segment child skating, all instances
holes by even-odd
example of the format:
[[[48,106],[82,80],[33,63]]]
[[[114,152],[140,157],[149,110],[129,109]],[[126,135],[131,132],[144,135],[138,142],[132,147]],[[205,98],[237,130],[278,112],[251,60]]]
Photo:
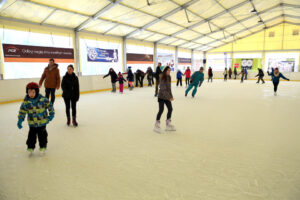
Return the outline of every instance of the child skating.
[[[171,89],[171,78],[170,74],[171,70],[170,67],[166,67],[163,71],[161,76],[160,79],[159,90],[158,95],[159,111],[156,118],[156,122],[155,124],[154,131],[158,133],[161,133],[160,120],[162,114],[164,110],[164,105],[166,105],[168,110],[166,124],[166,131],[176,131],[176,130],[175,126],[171,124],[171,118],[173,109],[172,107],[172,103],[170,103],[174,100]]]
[[[212,83],[213,79],[213,72],[211,67],[209,67],[208,72],[208,83],[210,79]]]
[[[22,104],[19,111],[17,127],[22,130],[22,122],[25,120],[26,114],[29,127],[29,131],[28,138],[26,143],[27,145],[27,149],[30,155],[34,152],[37,136],[39,141],[41,155],[42,153],[43,155],[47,147],[47,135],[46,126],[54,117],[54,110],[51,102],[45,97],[39,94],[39,84],[32,82],[26,86],[26,95]]]
[[[194,87],[194,89],[192,93],[192,97],[194,98],[196,93],[197,93],[197,90],[199,83],[204,81],[204,77],[203,68],[202,66],[199,71],[197,71],[193,74],[191,78],[191,82],[189,86],[185,92],[185,96],[187,96],[190,90]]]
[[[274,72],[272,68],[272,72],[270,74],[269,71],[267,72],[269,76],[273,77],[272,78],[272,80],[274,87],[274,95],[277,96],[277,91],[280,80],[280,78],[282,78],[289,81],[291,80],[282,75],[282,73],[280,73],[278,68],[275,68]]]
[[[179,70],[178,69],[177,76],[177,86],[178,86],[180,82],[180,86],[182,86],[182,77],[184,74]]]
[[[119,90],[121,94],[123,94],[124,84],[124,80],[126,83],[126,81],[120,71],[118,74],[117,82],[118,80],[119,82]]]
[[[134,76],[134,75],[130,66],[128,69],[127,76],[127,78],[129,86],[129,90],[133,90],[134,86],[133,88]]]

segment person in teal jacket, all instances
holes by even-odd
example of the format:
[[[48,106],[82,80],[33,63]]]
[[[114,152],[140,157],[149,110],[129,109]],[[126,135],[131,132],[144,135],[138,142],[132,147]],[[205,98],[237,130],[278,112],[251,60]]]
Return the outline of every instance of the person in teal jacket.
[[[289,81],[291,80],[282,75],[282,73],[280,73],[278,68],[274,68],[276,69],[274,71],[272,67],[272,71],[270,74],[269,71],[267,71],[268,75],[272,77],[272,81],[274,86],[274,95],[277,96],[277,90],[280,80],[280,78],[282,78]]]
[[[199,83],[204,81],[204,77],[203,68],[202,66],[199,71],[197,71],[193,74],[191,78],[191,82],[189,86],[185,92],[185,96],[187,96],[190,90],[194,87],[192,94],[192,97],[194,97],[197,92],[197,90]]]

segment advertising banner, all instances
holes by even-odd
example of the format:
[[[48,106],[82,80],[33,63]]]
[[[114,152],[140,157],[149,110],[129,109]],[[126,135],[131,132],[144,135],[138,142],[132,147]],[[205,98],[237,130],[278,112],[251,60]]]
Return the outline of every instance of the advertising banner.
[[[181,65],[191,65],[192,61],[191,63],[191,58],[178,58],[178,64]]]
[[[140,54],[130,53],[125,54],[127,55],[127,64],[153,64],[153,55],[149,54]]]
[[[262,68],[262,59],[260,58],[240,58],[238,59],[233,59],[232,66],[233,68],[237,68],[237,71],[241,71],[242,68],[247,69],[249,71],[258,71],[258,68]]]
[[[87,56],[88,62],[118,62],[118,49],[103,49],[99,48],[87,47]]]
[[[293,58],[269,58],[268,63],[268,69],[274,68],[278,68],[281,72],[294,72],[295,68],[295,59]]]
[[[56,63],[73,63],[74,61],[74,52],[72,48],[58,48],[50,47],[32,46],[24,45],[6,44],[2,44],[3,48],[4,60],[6,62],[48,62],[50,58],[54,58]]]

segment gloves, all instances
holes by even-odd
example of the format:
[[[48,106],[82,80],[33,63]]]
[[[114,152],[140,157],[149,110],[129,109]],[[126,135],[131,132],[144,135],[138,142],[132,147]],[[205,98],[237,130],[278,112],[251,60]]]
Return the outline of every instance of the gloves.
[[[51,114],[48,118],[49,121],[48,122],[52,121],[54,117],[54,114]]]
[[[19,129],[22,129],[22,124],[23,120],[19,119],[17,125]]]

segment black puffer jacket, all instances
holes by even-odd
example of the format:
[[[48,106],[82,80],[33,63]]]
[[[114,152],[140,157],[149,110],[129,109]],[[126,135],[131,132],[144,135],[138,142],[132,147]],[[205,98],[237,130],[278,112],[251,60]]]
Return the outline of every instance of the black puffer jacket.
[[[117,75],[115,71],[109,71],[109,73],[102,78],[105,78],[109,76],[111,77],[111,81],[112,83],[116,83],[117,81],[118,76]]]
[[[65,98],[68,98],[73,99],[77,101],[79,100],[79,83],[78,78],[75,74],[75,73],[70,74],[66,73],[62,80],[61,89],[62,87],[63,92],[62,96]]]

